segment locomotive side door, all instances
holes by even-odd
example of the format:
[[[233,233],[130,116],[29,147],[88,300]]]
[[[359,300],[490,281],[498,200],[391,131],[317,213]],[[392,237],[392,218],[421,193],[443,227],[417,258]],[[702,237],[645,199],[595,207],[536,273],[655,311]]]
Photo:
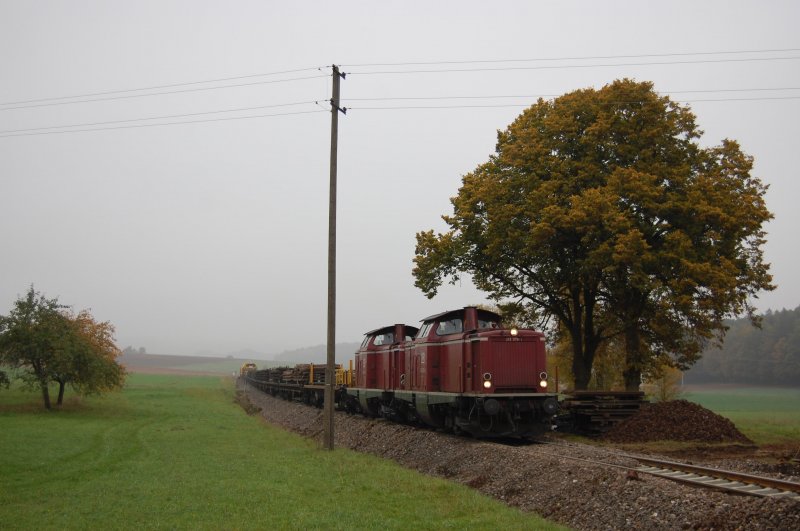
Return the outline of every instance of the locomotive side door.
[[[468,338],[463,342],[462,369],[462,387],[461,392],[473,392],[474,390],[473,378],[475,369],[474,364],[474,356],[479,347],[479,341],[474,338]]]

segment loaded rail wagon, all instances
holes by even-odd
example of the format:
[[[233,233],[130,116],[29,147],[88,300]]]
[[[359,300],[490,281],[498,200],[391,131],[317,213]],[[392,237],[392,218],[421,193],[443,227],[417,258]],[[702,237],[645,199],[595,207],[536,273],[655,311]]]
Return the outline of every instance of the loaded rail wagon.
[[[317,407],[322,407],[324,400],[324,392],[326,384],[326,364],[299,364],[292,367],[285,366],[252,371],[247,374],[245,379],[251,385],[263,392],[289,400],[295,400]],[[338,395],[344,387],[350,380],[350,371],[344,370],[340,364],[334,364],[334,371],[336,394],[336,398],[338,402]]]

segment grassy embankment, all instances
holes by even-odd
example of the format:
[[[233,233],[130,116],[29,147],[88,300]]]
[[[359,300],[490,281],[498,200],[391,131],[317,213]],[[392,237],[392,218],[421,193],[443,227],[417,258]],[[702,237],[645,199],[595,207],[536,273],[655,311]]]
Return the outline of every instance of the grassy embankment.
[[[800,389],[794,388],[728,387],[711,387],[686,393],[685,398],[732,420],[739,430],[759,445],[780,445],[791,444],[800,445]]]
[[[68,399],[62,411],[43,412],[38,395],[13,389],[0,391],[0,529],[200,528],[338,529],[547,529],[548,523],[478,494],[465,487],[405,470],[391,462],[345,450],[323,451],[310,441],[265,424],[258,416],[249,417],[233,402],[232,382],[225,378],[133,374],[124,392],[93,399]]]

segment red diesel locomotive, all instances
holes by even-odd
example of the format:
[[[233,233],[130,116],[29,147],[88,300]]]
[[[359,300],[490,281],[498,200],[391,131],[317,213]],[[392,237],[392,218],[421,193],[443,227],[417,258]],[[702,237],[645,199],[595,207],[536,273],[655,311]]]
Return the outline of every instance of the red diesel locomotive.
[[[477,437],[532,436],[547,430],[558,409],[557,393],[548,393],[548,379],[545,363],[545,339],[542,333],[531,330],[504,329],[498,314],[474,306],[430,316],[423,320],[421,328],[400,324],[369,331],[356,355],[354,382],[340,390],[339,401],[346,410],[408,422],[418,422],[456,432],[467,432]]]

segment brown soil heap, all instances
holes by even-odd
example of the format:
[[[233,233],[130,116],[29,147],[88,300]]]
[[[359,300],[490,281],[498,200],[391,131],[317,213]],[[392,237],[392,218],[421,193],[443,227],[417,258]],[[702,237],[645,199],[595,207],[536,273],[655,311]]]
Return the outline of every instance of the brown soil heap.
[[[603,438],[609,441],[625,443],[632,442],[645,442],[663,440],[684,441],[753,443],[741,433],[729,419],[722,417],[699,405],[685,400],[677,400],[644,405],[638,413],[613,427]]]

